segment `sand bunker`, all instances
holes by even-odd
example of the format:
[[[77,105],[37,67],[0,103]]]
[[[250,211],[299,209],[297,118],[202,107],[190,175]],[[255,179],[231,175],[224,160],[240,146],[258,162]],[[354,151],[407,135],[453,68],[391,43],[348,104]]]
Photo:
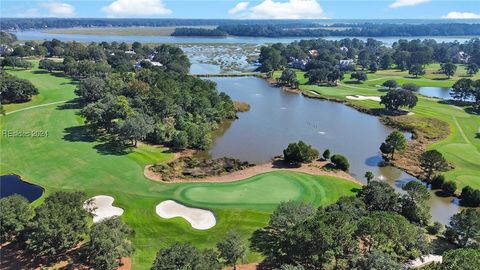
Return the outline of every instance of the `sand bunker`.
[[[122,215],[124,211],[123,209],[118,207],[112,206],[114,199],[113,197],[104,195],[99,195],[87,200],[84,204],[84,208],[93,215],[93,222],[96,223],[108,218]]]
[[[181,217],[185,219],[190,223],[193,228],[200,230],[204,230],[209,229],[216,225],[216,219],[213,213],[207,210],[196,208],[187,207],[172,200],[167,200],[162,202],[156,206],[156,212],[160,217],[168,219],[175,217]]]
[[[443,259],[443,257],[439,255],[428,254],[430,255],[425,255],[415,259],[416,260],[411,260],[404,264],[408,268],[419,268],[427,265],[433,263],[442,263]]]
[[[366,100],[381,101],[380,97],[378,96],[367,96],[355,95],[353,96],[346,96],[347,99],[356,100]]]

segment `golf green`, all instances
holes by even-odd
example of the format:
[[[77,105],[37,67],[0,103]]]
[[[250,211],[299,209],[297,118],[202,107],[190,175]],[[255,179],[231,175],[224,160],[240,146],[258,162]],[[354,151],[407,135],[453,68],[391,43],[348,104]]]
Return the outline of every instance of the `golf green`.
[[[334,202],[343,191],[353,187],[352,184],[344,181],[338,182],[337,178],[326,176],[314,176],[307,174],[283,171],[274,172],[256,175],[246,180],[228,183],[200,184],[192,184],[182,187],[177,190],[182,201],[188,204],[199,205],[215,208],[248,208],[268,210],[273,210],[281,201],[303,201],[319,205],[325,205]]]

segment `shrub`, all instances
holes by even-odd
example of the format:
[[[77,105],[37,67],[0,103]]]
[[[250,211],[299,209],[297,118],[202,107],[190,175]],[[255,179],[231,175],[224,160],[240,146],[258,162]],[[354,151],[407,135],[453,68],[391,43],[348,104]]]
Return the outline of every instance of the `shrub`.
[[[452,181],[446,181],[442,186],[442,188],[443,192],[447,194],[452,196],[454,195],[457,188],[456,183]]]
[[[348,171],[350,165],[347,158],[345,156],[338,154],[336,154],[332,156],[330,160],[334,164],[335,168],[345,171]]]
[[[385,81],[382,85],[382,86],[391,90],[397,88],[398,84],[395,80],[389,80]]]
[[[415,92],[419,90],[419,88],[416,84],[412,83],[406,83],[402,85],[402,89]]]
[[[480,206],[480,190],[471,188],[470,186],[465,186],[462,190],[460,198],[461,198],[461,204],[465,206],[476,207]]]
[[[293,163],[307,163],[311,162],[319,157],[319,151],[315,149],[310,145],[305,144],[302,140],[297,143],[290,143],[287,148],[283,150],[284,157],[285,161]]]
[[[323,152],[322,157],[326,160],[330,159],[330,151],[331,150],[327,149]]]
[[[441,189],[445,181],[445,177],[442,175],[437,175],[432,179],[431,184],[431,188],[432,190],[437,189]]]
[[[437,221],[433,223],[433,225],[427,227],[427,229],[428,233],[432,235],[436,235],[443,229],[443,225]]]

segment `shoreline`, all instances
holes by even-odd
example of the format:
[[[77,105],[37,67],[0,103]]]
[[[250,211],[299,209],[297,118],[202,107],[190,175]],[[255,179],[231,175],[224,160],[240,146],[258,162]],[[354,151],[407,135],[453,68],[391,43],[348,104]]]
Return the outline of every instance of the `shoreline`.
[[[326,161],[314,161],[311,163],[303,164],[297,167],[289,166],[282,161],[278,160],[252,166],[242,170],[220,175],[209,176],[201,178],[182,178],[178,177],[169,181],[162,180],[161,175],[162,174],[151,171],[150,168],[156,164],[145,165],[143,174],[146,178],[153,181],[167,184],[180,183],[224,183],[240,181],[261,174],[277,171],[287,171],[304,173],[321,176],[330,176],[353,182],[360,185],[364,184],[346,172],[339,170],[327,170],[323,168],[330,162]],[[169,161],[172,161],[186,154],[180,154]]]
[[[389,127],[398,129],[402,131],[410,132],[418,138],[414,140],[407,141],[407,149],[403,155],[397,156],[395,160],[390,160],[389,165],[393,166],[414,177],[424,182],[423,172],[418,165],[417,159],[421,153],[419,150],[426,150],[428,146],[433,143],[438,142],[445,138],[450,134],[450,129],[448,134],[439,138],[431,139],[427,138],[420,132],[414,128],[408,127],[401,122],[396,120],[390,116],[381,114],[375,110],[356,105],[346,100],[337,98],[327,97],[315,92],[310,91],[305,91],[298,89],[293,89],[279,85],[275,79],[271,78],[266,78],[266,81],[272,86],[279,88],[287,92],[300,94],[307,98],[324,100],[343,104],[362,113],[378,117],[383,124]]]

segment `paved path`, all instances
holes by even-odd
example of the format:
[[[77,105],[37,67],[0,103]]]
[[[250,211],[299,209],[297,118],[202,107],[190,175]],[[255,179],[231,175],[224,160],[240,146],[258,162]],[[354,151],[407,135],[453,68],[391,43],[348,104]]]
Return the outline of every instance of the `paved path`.
[[[33,109],[40,107],[43,107],[58,104],[67,102],[69,100],[63,100],[61,101],[53,102],[39,105],[28,107],[16,110],[10,111],[11,112],[6,112],[6,116],[7,115],[23,111]]]

